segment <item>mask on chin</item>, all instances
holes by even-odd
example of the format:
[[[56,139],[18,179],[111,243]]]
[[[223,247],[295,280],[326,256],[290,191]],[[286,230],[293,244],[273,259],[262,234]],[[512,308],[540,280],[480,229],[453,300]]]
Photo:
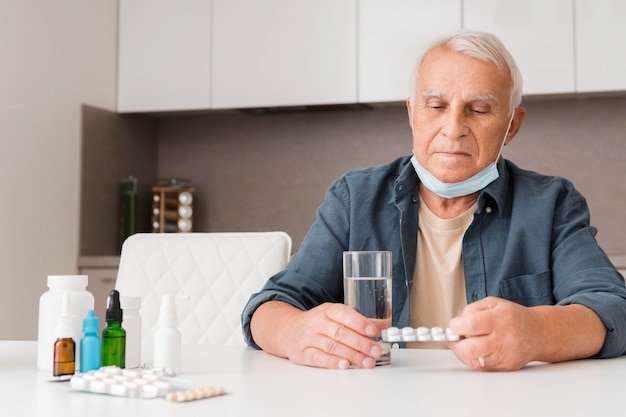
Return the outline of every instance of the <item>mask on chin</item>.
[[[499,159],[515,113],[514,111],[510,119],[498,154],[495,160],[482,170],[471,177],[459,182],[447,183],[438,179],[423,167],[419,163],[414,154],[411,159],[411,162],[420,180],[426,188],[442,198],[454,198],[469,195],[481,190],[499,177],[499,173],[496,164]]]
[[[447,183],[441,181],[435,177],[417,162],[415,156],[412,156],[411,161],[420,180],[426,188],[443,198],[453,198],[472,194],[482,189],[499,177],[499,174],[495,162],[490,163],[486,168],[473,176],[465,180],[459,182]]]

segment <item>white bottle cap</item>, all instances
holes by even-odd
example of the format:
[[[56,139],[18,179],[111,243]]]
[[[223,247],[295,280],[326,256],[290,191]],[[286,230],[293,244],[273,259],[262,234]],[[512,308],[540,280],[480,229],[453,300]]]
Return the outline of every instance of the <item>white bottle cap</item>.
[[[48,287],[66,287],[71,286],[82,287],[86,287],[88,284],[88,279],[87,275],[49,275],[47,278],[47,283]]]
[[[57,320],[57,325],[55,330],[55,334],[57,338],[72,338],[74,334],[74,324],[76,320],[75,316],[70,315],[71,297],[70,292],[65,292],[62,298],[61,311],[59,316]]]
[[[169,326],[176,327],[178,323],[177,313],[175,301],[177,299],[186,300],[190,299],[188,295],[181,295],[175,296],[168,294],[162,296],[162,300],[158,322],[159,325],[164,326]]]

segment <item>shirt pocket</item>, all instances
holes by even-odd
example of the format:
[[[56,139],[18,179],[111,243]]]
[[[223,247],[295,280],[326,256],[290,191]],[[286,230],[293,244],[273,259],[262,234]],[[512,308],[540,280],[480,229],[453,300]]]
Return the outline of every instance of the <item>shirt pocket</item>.
[[[550,305],[556,304],[553,295],[550,269],[537,274],[522,275],[504,279],[500,284],[500,289],[502,298],[512,301],[525,306]]]

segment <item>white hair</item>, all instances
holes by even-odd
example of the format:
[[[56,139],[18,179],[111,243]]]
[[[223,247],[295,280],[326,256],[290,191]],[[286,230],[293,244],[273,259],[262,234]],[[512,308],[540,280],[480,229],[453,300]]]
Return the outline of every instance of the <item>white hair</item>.
[[[520,106],[522,99],[522,92],[523,82],[521,73],[514,59],[500,40],[495,35],[485,32],[470,30],[461,30],[451,35],[438,40],[431,45],[421,56],[418,60],[412,72],[410,88],[411,88],[410,97],[411,103],[413,106],[419,77],[419,71],[422,64],[427,55],[435,49],[442,48],[459,53],[487,62],[493,63],[501,70],[508,70],[511,82],[510,90],[509,115],[513,112],[515,108]]]

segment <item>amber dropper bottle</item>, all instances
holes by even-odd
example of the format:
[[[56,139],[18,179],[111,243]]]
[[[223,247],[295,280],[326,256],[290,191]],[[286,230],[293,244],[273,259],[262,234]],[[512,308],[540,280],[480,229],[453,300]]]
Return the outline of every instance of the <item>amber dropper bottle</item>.
[[[123,312],[120,306],[119,293],[117,290],[112,290],[108,298],[108,307],[106,311],[106,320],[107,326],[102,332],[102,366],[116,366],[121,368],[125,368],[125,355],[126,331],[122,328]]]
[[[69,315],[70,307],[70,293],[63,293],[61,308],[61,312],[57,322],[56,332],[57,338],[54,344],[53,369],[53,376],[58,377],[69,376],[75,374],[75,354],[76,350],[75,342],[72,337],[73,327],[72,329],[73,317]]]

